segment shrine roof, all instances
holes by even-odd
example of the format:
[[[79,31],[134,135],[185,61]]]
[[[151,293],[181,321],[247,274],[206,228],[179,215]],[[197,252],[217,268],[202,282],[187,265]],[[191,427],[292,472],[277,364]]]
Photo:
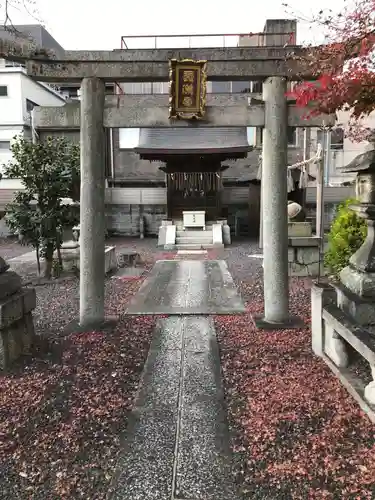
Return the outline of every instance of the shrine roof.
[[[135,152],[141,155],[163,154],[167,156],[183,154],[207,154],[212,153],[216,154],[229,155],[235,153],[245,153],[252,151],[253,147],[249,143],[247,137],[247,131],[246,127],[202,127],[196,126],[189,128],[144,128],[140,130],[139,146],[135,148]]]

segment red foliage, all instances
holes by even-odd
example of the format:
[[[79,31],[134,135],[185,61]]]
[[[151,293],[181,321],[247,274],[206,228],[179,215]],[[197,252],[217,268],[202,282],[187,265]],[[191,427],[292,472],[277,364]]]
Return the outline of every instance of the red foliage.
[[[233,450],[238,462],[237,479],[243,483],[244,498],[270,498],[274,500],[367,499],[374,498],[375,451],[374,442],[374,427],[354,400],[322,361],[312,355],[310,323],[311,319],[309,280],[292,279],[290,289],[290,306],[292,314],[297,314],[304,320],[306,327],[299,330],[267,331],[256,330],[252,316],[262,313],[263,299],[260,289],[256,289],[254,281],[240,283],[242,296],[248,299],[247,313],[242,316],[219,316],[214,319],[217,330],[231,426],[233,430]]]
[[[316,107],[315,112],[321,113],[334,112],[338,110],[350,109],[352,117],[356,120],[369,114],[375,109],[375,69],[373,60],[375,41],[375,0],[356,0],[355,4],[349,2],[339,14],[326,16],[322,10],[311,22],[328,30],[327,44],[317,47],[311,47],[303,58],[308,68],[308,73],[319,79],[314,83],[306,82],[302,83],[295,88],[291,95],[296,99],[298,105],[305,107],[312,102]]]

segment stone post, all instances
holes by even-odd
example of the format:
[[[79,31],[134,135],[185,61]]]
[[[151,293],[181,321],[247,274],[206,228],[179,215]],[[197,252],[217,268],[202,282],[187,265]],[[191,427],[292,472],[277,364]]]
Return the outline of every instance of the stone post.
[[[105,85],[103,81],[95,77],[83,79],[81,87],[81,188],[80,211],[80,326],[87,326],[104,322],[104,291],[105,233],[105,171],[104,167],[105,155],[105,150],[103,120],[105,92]]]
[[[287,89],[285,77],[271,77],[264,82],[263,99],[265,103],[265,126],[263,136],[262,167],[262,205],[264,272],[264,316],[256,321],[258,327],[267,329],[272,328],[292,327],[292,322],[289,313],[288,258],[288,227],[287,204],[287,126],[288,122],[286,93]]]

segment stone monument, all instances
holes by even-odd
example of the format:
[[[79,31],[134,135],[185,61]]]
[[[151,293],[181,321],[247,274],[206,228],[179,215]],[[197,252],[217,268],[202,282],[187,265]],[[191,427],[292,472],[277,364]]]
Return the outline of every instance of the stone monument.
[[[35,337],[32,313],[36,306],[36,298],[35,289],[31,288],[23,288],[21,278],[18,274],[10,270],[4,260],[0,257],[0,369],[7,369],[20,355],[30,353]]]

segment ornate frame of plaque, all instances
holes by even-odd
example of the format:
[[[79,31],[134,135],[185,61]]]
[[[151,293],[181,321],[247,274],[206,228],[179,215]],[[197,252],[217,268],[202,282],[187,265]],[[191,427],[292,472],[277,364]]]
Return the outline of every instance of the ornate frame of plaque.
[[[172,59],[169,62],[170,89],[169,96],[169,119],[201,119],[205,116],[207,72],[206,74],[207,61],[201,60],[184,59],[180,60]]]

